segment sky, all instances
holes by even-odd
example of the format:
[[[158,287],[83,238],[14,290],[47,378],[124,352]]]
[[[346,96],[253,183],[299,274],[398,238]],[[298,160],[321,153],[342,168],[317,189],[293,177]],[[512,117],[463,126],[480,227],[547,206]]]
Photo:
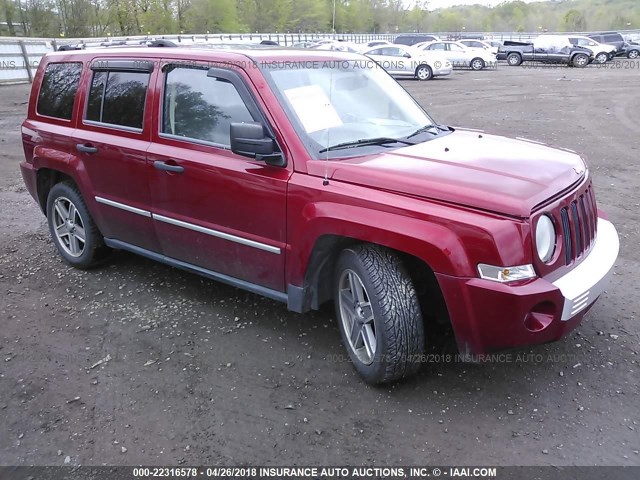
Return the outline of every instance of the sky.
[[[429,0],[428,9],[433,10],[439,8],[444,8],[456,5],[464,5],[479,4],[489,6],[494,6],[505,2],[505,0]],[[413,0],[405,0],[405,4],[412,6],[416,2]],[[540,0],[522,0],[528,3],[535,1],[542,1]]]

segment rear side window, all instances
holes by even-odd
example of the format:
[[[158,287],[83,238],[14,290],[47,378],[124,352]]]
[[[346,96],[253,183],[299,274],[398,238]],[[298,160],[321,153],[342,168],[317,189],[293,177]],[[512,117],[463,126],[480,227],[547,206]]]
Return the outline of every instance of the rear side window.
[[[73,108],[83,66],[79,63],[51,63],[47,65],[39,93],[37,105],[37,113],[41,115],[68,120],[72,119]]]
[[[145,72],[107,71],[94,71],[86,112],[86,120],[119,126],[142,129],[143,125],[144,109],[150,74]]]
[[[623,39],[621,35],[617,34],[613,34],[609,35],[605,35],[604,37],[605,43],[608,42],[618,42],[623,41]]]

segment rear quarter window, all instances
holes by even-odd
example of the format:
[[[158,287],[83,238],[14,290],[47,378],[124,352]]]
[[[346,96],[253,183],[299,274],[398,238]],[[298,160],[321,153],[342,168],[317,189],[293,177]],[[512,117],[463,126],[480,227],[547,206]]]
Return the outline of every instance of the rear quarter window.
[[[71,120],[73,111],[74,103],[77,92],[83,66],[81,62],[65,63],[49,63],[46,67],[39,93],[36,110],[37,114],[66,120]]]
[[[150,74],[145,72],[109,71],[95,71],[93,77],[89,94],[85,120],[113,125],[139,129],[143,128],[144,109]]]

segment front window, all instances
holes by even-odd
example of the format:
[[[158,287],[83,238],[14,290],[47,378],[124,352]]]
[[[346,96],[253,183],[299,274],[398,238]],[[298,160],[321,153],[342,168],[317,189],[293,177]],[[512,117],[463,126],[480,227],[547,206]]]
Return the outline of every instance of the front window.
[[[409,142],[405,140],[410,137],[410,144],[434,138],[439,132],[412,135],[418,130],[434,123],[428,115],[398,83],[374,62],[363,57],[362,60],[315,62],[308,67],[303,64],[293,66],[291,62],[275,62],[266,69],[265,73],[271,80],[284,106],[311,154],[317,157],[340,157],[364,154],[405,145]],[[386,138],[399,139],[399,143],[392,143],[334,151],[323,152],[327,147],[374,138]]]

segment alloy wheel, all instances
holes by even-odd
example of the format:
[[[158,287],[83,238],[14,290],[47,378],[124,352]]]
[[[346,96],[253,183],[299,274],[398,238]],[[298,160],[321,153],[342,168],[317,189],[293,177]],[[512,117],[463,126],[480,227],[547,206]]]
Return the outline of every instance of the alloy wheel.
[[[59,244],[66,253],[74,257],[80,257],[84,251],[86,243],[86,235],[84,222],[76,206],[67,197],[59,197],[54,201],[53,220],[54,231]]]
[[[342,273],[339,283],[339,310],[344,331],[350,347],[358,359],[365,365],[370,365],[374,360],[377,342],[374,315],[369,296],[363,283],[359,276],[352,270],[347,269]]]

